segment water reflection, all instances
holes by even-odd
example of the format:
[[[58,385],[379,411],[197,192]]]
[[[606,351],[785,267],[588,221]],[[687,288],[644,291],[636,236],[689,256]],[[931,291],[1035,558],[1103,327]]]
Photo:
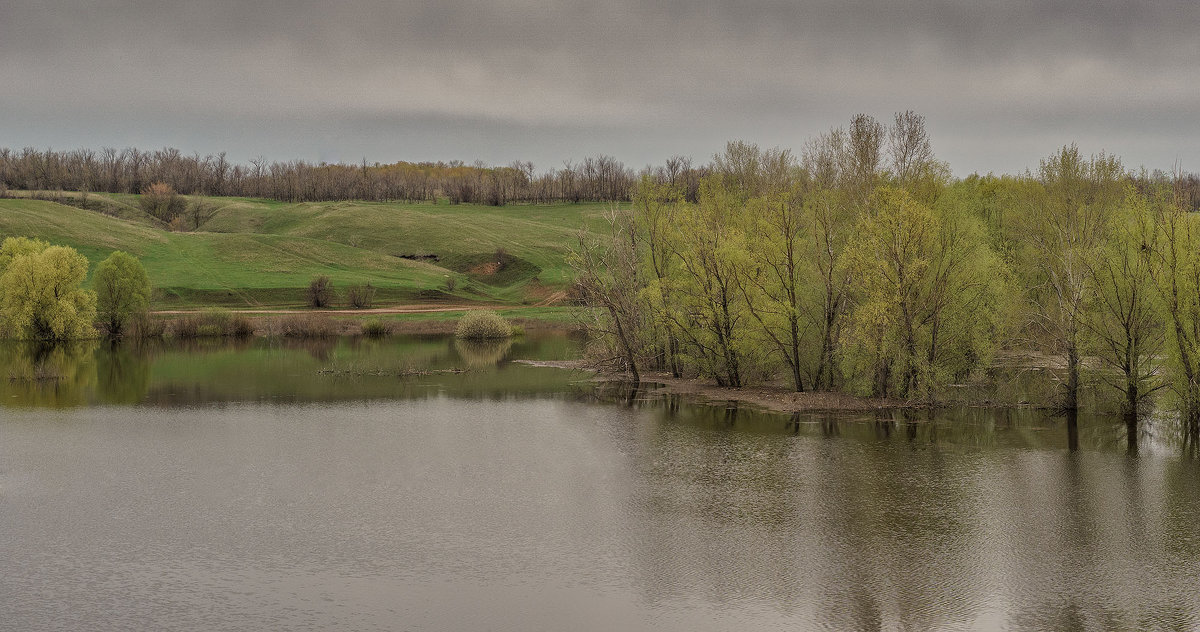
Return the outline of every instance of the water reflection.
[[[296,341],[253,340],[250,344],[3,350],[9,375],[65,374],[72,361],[84,402],[154,402],[156,406],[107,406],[70,411],[8,410],[0,417],[0,538],[21,546],[0,546],[0,621],[15,629],[180,628],[390,629],[400,620],[413,629],[620,629],[624,630],[857,629],[1196,629],[1200,624],[1200,468],[1175,455],[1195,445],[1161,412],[1136,425],[1138,458],[1128,458],[1130,425],[1125,419],[1080,413],[1072,420],[1043,411],[963,409],[774,415],[736,404],[695,405],[652,384],[593,386],[570,372],[526,366],[509,360],[572,353],[561,338],[517,340],[498,359],[461,374],[427,372],[465,365],[453,339],[430,337],[383,341],[342,340],[316,354]],[[221,406],[182,406],[194,402],[236,402]]]
[[[73,408],[98,404],[171,406],[248,401],[296,402],[426,398],[447,395],[496,399],[574,393],[584,388],[575,372],[513,364],[512,359],[560,359],[576,357],[580,342],[566,334],[538,333],[515,340],[469,343],[442,336],[403,336],[387,339],[337,338],[261,338],[239,339],[206,338],[172,341],[91,342],[50,346],[0,341],[0,406]]]
[[[681,415],[682,397],[663,393],[661,384],[592,384],[583,373],[523,365],[513,360],[552,360],[578,357],[583,342],[563,334],[536,334],[511,340],[472,342],[441,336],[404,336],[388,339],[342,338],[308,339],[200,339],[169,342],[81,343],[52,346],[22,343],[0,343],[0,406],[63,408],[101,404],[174,406],[249,401],[284,403],[434,398],[446,396],[500,400],[549,396],[619,404],[636,409],[650,407],[664,410],[667,417],[716,429],[930,445],[949,444],[979,448],[1032,447],[1078,451],[1121,451],[1131,456],[1169,454],[1200,458],[1200,439],[1169,409],[1151,410],[1138,420],[1091,412],[1057,415],[1030,408],[989,409],[973,408],[883,410],[866,413],[802,413],[774,416],[731,402],[715,403],[702,421],[694,410]]]
[[[454,348],[458,355],[468,367],[491,367],[497,365],[507,357],[514,343],[511,338],[491,340],[471,340],[455,338],[454,343]]]
[[[1132,421],[1125,417],[1100,412],[1078,411],[1073,414],[1033,408],[973,408],[961,407],[938,409],[879,410],[870,412],[802,412],[776,415],[728,402],[721,402],[680,412],[680,395],[660,393],[661,385],[643,384],[641,389],[633,391],[628,384],[601,384],[590,392],[588,399],[640,408],[663,410],[664,418],[699,427],[765,434],[813,436],[884,442],[903,442],[916,445],[951,445],[981,449],[1010,448],[1034,448],[1073,451],[1119,451],[1131,456],[1148,455],[1197,455],[1200,444],[1187,434],[1187,428],[1170,409],[1156,410]]]
[[[94,390],[97,379],[97,371],[93,353],[98,344],[93,341],[50,345],[34,342],[19,342],[0,344],[0,373],[3,377],[3,383],[0,387],[0,397],[5,405],[54,408],[72,407],[87,404],[89,392]]]
[[[713,421],[725,419],[721,410],[695,411],[690,423],[664,413],[637,433],[624,436],[634,469],[647,480],[637,501],[648,518],[635,537],[643,580],[639,585],[652,604],[702,594],[723,604],[762,599],[807,623],[800,626],[834,629],[1192,629],[1200,623],[1198,600],[1190,587],[1199,571],[1200,522],[1186,525],[1171,514],[1200,518],[1200,480],[1193,468],[1174,460],[1132,459],[1083,451],[957,450],[946,442],[931,450],[926,442],[940,430],[924,413],[901,423],[886,417],[863,425],[822,416],[783,419],[784,429],[814,427],[823,438],[846,430],[875,441],[820,441],[804,436],[786,440],[753,430],[752,424],[767,421],[746,418],[742,433],[715,432]]]
[[[103,403],[122,405],[135,404],[144,400],[150,386],[151,343],[133,342],[123,344],[107,342],[97,349],[94,355],[96,362],[98,382],[98,397]]]

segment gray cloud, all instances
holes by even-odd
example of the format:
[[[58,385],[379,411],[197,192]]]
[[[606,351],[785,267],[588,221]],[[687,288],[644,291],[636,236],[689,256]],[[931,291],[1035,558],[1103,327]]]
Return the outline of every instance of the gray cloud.
[[[274,158],[473,159],[501,162],[527,157],[544,166],[603,150],[638,165],[681,152],[704,158],[732,138],[798,148],[805,139],[864,111],[886,119],[894,111],[913,108],[927,117],[937,152],[959,172],[1020,170],[1067,141],[1078,140],[1086,151],[1108,149],[1132,163],[1168,168],[1177,160],[1199,169],[1200,57],[1200,7],[1191,2],[1066,1],[730,2],[703,1],[543,2],[524,0],[422,2],[346,1],[41,2],[5,0],[0,15],[0,145],[173,145],[203,152],[227,149],[239,160],[261,154]]]

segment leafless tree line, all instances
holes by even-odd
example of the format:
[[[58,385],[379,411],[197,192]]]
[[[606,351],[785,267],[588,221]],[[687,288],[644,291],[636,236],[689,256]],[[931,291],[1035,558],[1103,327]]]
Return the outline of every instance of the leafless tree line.
[[[222,153],[215,155],[184,154],[174,147],[155,151],[106,148],[65,151],[0,148],[0,188],[46,191],[79,191],[140,194],[156,183],[163,183],[183,195],[239,196],[267,198],[290,202],[351,200],[386,201],[429,201],[443,199],[455,203],[491,204],[603,201],[628,201],[636,181],[636,173],[611,156],[599,155],[538,173],[531,162],[519,161],[498,168],[478,162],[469,165],[460,161],[335,164],[300,161],[272,162],[257,157],[248,164],[234,164]],[[687,159],[673,159],[663,171],[663,177],[698,182]]]
[[[153,151],[108,148],[59,151],[28,148],[17,150],[0,147],[0,188],[40,191],[75,191],[139,194],[155,183],[164,183],[180,194],[268,198],[288,202],[357,200],[378,201],[437,201],[498,205],[629,201],[641,176],[647,176],[680,192],[685,201],[696,202],[701,180],[715,171],[738,170],[738,165],[695,164],[689,157],[673,156],[662,164],[636,172],[611,156],[601,155],[538,172],[530,161],[516,161],[507,166],[489,166],[479,161],[469,165],[461,161],[334,164],[301,161],[271,162],[259,157],[244,165],[231,162],[223,152],[216,155],[184,154],[174,147]],[[847,130],[835,130],[810,150],[805,166],[810,176],[819,181],[838,171],[862,185],[856,188],[865,192],[871,175],[888,158],[900,175],[930,152],[927,144],[913,142],[914,114],[907,113],[888,129],[867,115],[856,116]],[[1190,210],[1200,210],[1200,175],[1178,172],[1173,176],[1181,196]],[[843,143],[854,150],[838,159],[829,148]],[[1148,186],[1162,174],[1144,174],[1133,181]],[[900,154],[884,157],[885,150]]]

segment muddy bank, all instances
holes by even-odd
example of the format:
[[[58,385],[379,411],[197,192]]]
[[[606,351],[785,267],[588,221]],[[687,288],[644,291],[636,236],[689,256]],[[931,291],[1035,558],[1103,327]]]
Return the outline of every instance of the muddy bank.
[[[905,400],[882,398],[866,398],[838,392],[796,392],[780,386],[765,385],[737,388],[731,388],[718,386],[707,380],[695,378],[676,378],[667,373],[650,372],[642,375],[643,386],[657,393],[682,395],[711,403],[724,403],[733,401],[775,412],[785,413],[802,412],[843,411],[849,412],[888,409],[915,408],[921,404]],[[597,382],[625,382],[629,380],[629,374],[606,371],[585,360],[553,361],[532,361],[518,360],[525,364],[566,369],[594,371]]]

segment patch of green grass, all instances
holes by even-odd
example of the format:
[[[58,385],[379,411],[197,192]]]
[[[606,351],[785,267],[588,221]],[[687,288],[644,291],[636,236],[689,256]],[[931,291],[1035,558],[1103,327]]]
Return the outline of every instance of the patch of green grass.
[[[566,257],[580,229],[596,228],[602,221],[603,205],[515,205],[504,207],[411,203],[338,202],[293,204],[248,198],[204,198],[216,211],[198,232],[169,233],[138,210],[137,195],[103,195],[129,212],[121,218],[46,201],[0,198],[0,238],[17,235],[35,237],[76,248],[95,265],[114,250],[124,250],[140,258],[157,290],[156,306],[294,306],[302,303],[303,289],[314,276],[328,275],[339,292],[352,284],[370,283],[378,289],[377,306],[409,302],[472,301],[533,304],[552,291],[567,288],[573,277]],[[507,253],[505,266],[492,270],[487,265],[501,248]],[[449,278],[455,279],[455,290],[447,292]]]

